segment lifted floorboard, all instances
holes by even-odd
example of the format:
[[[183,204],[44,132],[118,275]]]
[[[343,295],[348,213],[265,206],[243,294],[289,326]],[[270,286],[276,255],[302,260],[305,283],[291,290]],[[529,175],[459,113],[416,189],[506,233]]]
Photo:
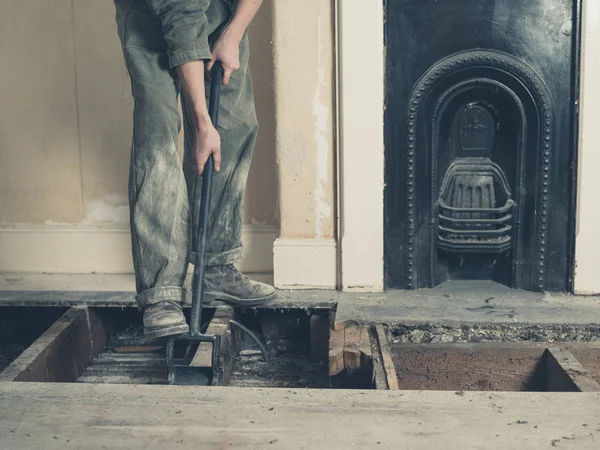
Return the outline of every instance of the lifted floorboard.
[[[435,448],[524,449],[572,448],[597,450],[600,437],[600,393],[507,393],[310,390],[305,389],[199,388],[168,386],[145,386],[54,384],[7,382],[0,385],[0,448],[57,449],[80,448],[176,448],[180,449],[247,448],[381,448],[418,450]]]

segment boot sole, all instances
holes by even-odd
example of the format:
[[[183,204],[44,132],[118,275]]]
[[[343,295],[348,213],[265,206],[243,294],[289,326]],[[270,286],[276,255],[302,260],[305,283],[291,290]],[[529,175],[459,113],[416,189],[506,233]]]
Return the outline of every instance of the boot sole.
[[[157,339],[176,335],[185,334],[189,332],[189,326],[186,324],[181,324],[179,325],[174,325],[166,327],[146,328],[144,330],[144,336],[148,339]]]
[[[217,301],[222,302],[228,304],[232,306],[243,307],[259,306],[269,302],[277,298],[277,292],[264,297],[248,299],[233,296],[225,293],[219,292],[205,292],[205,296],[207,301],[211,303]]]

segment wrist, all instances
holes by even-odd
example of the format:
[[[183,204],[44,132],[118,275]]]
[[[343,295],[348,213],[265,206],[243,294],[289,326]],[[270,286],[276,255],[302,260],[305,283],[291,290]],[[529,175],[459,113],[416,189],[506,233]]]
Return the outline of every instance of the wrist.
[[[209,129],[212,124],[210,117],[206,109],[201,109],[199,110],[195,110],[194,114],[193,114],[195,126],[197,131],[205,131]]]
[[[234,19],[227,28],[224,33],[224,37],[231,40],[235,41],[239,44],[241,41],[246,30],[246,26],[242,23]]]

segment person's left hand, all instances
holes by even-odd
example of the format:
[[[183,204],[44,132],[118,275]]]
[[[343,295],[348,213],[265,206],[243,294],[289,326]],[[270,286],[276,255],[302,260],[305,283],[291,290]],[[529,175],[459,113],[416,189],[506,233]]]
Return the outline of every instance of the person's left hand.
[[[232,73],[240,69],[239,52],[240,39],[239,41],[228,28],[217,41],[211,53],[212,59],[207,65],[207,70],[211,71],[214,64],[217,61],[221,62],[224,70],[223,80],[223,84],[228,84]]]

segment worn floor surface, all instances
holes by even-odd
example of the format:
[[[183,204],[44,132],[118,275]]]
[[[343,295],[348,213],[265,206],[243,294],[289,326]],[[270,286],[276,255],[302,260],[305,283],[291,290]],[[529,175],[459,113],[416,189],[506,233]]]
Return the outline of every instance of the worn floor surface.
[[[367,448],[424,450],[439,449],[598,449],[600,444],[600,394],[491,393],[315,390],[232,388],[190,388],[186,387],[81,385],[22,383],[0,383],[0,449],[132,449],[136,448],[219,449],[228,448],[251,449],[330,449]]]
[[[432,323],[439,324],[564,324],[600,324],[600,296],[577,296],[561,294],[543,294],[512,290],[499,284],[487,281],[472,281],[468,282],[452,281],[433,289],[423,289],[416,291],[390,291],[378,294],[343,293],[334,291],[281,291],[277,301],[271,303],[268,307],[329,307],[337,305],[337,318],[367,322],[415,324]],[[133,278],[128,275],[52,275],[0,274],[0,306],[12,304],[50,306],[87,304],[93,306],[134,306]],[[269,276],[255,276],[267,281]]]
[[[281,388],[193,388],[164,386],[15,383],[0,383],[0,449],[136,449],[190,448],[289,449],[385,448],[396,449],[600,449],[600,393],[580,393],[392,391],[355,391]],[[328,291],[281,292],[278,300],[268,307],[337,307],[337,320],[396,324],[394,339],[413,341],[422,334],[436,336],[439,329],[422,329],[423,323],[444,326],[498,324],[501,328],[486,332],[505,332],[508,325],[536,326],[542,324],[559,326],[600,324],[600,297],[581,297],[562,295],[546,295],[515,291],[490,282],[463,283],[453,281],[435,289],[412,292],[392,291],[380,294],[351,294]],[[0,274],[0,305],[47,306],[91,305],[96,306],[134,306],[131,276],[81,275],[34,275]]]

